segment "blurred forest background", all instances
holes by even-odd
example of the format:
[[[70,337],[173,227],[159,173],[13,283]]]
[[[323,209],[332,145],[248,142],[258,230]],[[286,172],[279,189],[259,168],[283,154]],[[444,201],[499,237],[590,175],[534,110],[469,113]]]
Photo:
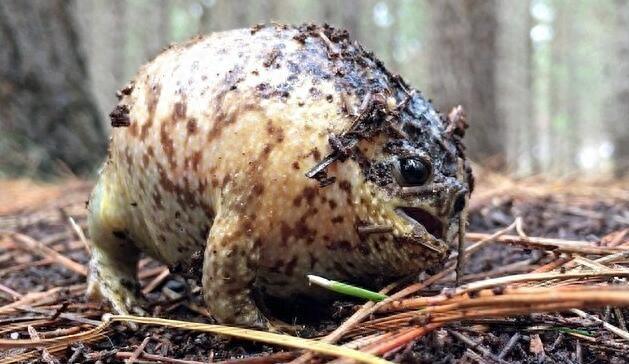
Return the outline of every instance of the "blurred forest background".
[[[349,29],[352,36],[433,101],[439,110],[446,113],[455,105],[463,104],[471,124],[467,139],[468,151],[477,164],[517,176],[530,175],[604,177],[629,173],[629,0],[215,0],[0,0],[0,176],[48,177],[69,172],[90,175],[103,158],[110,123],[107,115],[115,104],[115,92],[132,78],[138,67],[158,54],[168,43],[184,40],[196,34],[249,26],[263,22],[276,21],[289,23],[324,22]]]

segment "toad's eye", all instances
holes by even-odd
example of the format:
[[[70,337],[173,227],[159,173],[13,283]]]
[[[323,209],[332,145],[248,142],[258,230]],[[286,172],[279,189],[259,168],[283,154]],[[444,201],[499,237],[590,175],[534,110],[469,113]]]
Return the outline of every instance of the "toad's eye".
[[[399,161],[401,181],[404,185],[414,186],[423,185],[429,178],[431,174],[431,167],[429,163],[421,159],[415,158],[401,158]]]

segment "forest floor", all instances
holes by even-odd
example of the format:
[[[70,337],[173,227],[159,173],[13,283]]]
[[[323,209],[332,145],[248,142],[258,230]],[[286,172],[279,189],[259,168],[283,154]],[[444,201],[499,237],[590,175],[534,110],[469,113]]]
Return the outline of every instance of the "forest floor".
[[[463,286],[454,290],[453,263],[432,275],[424,274],[391,287],[397,303],[363,304],[359,301],[342,300],[329,304],[298,302],[290,305],[271,302],[271,309],[285,320],[304,325],[296,336],[316,338],[337,330],[340,344],[401,363],[448,363],[452,362],[489,363],[629,363],[629,336],[625,319],[629,319],[629,197],[629,184],[619,182],[593,183],[567,181],[550,183],[533,179],[515,181],[495,175],[483,176],[471,202],[467,242],[468,255],[464,268]],[[264,363],[287,362],[301,356],[309,361],[326,362],[334,358],[310,355],[305,357],[300,349],[154,325],[140,325],[135,329],[117,322],[92,335],[82,335],[100,324],[108,306],[84,300],[85,276],[89,252],[81,232],[86,230],[85,204],[92,184],[75,180],[55,185],[41,185],[26,181],[0,181],[0,363],[28,361],[51,363],[114,362],[159,363]],[[147,257],[140,262],[142,289],[149,303],[147,310],[155,316],[186,321],[212,323],[199,295],[199,286],[175,276]],[[361,321],[348,324],[362,314]]]

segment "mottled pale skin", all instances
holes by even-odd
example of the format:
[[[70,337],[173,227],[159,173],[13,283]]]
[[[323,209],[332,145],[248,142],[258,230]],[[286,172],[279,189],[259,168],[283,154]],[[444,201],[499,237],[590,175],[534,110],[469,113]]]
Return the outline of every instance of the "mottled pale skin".
[[[193,258],[202,251],[202,279],[204,295],[209,311],[221,323],[260,327],[269,327],[255,300],[259,292],[278,297],[291,297],[297,294],[323,297],[326,293],[307,284],[306,274],[368,285],[438,266],[446,256],[449,243],[455,238],[470,186],[458,140],[423,97],[410,91],[360,48],[353,45],[339,31],[321,27],[297,28],[278,25],[211,34],[168,49],[142,68],[129,86],[121,91],[119,105],[112,115],[114,128],[108,157],[89,202],[89,223],[92,245],[88,295],[106,298],[116,312],[125,313],[138,308],[136,270],[141,251],[176,269],[201,263]],[[407,133],[395,135],[381,125],[371,135],[359,137],[351,155],[333,162],[325,171],[336,181],[326,186],[304,174],[333,152],[329,136],[346,134],[364,107],[366,97],[378,101],[383,115],[394,115]],[[420,191],[407,193],[396,177],[395,166],[400,155],[418,156],[433,162],[433,172]],[[424,214],[403,214],[398,207],[419,207]],[[433,216],[431,235],[422,224],[428,215]],[[375,226],[376,230],[365,233],[360,227]],[[375,119],[367,122],[380,125],[385,121]]]

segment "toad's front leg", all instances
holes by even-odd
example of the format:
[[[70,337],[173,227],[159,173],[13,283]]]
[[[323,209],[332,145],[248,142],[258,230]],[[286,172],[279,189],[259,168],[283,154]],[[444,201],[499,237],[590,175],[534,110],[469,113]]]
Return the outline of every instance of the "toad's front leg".
[[[204,298],[212,315],[221,323],[266,329],[270,328],[269,322],[260,311],[253,298],[253,290],[260,254],[260,248],[251,234],[251,230],[246,228],[243,219],[231,216],[217,216],[210,231],[205,252],[203,271],[203,282]]]

